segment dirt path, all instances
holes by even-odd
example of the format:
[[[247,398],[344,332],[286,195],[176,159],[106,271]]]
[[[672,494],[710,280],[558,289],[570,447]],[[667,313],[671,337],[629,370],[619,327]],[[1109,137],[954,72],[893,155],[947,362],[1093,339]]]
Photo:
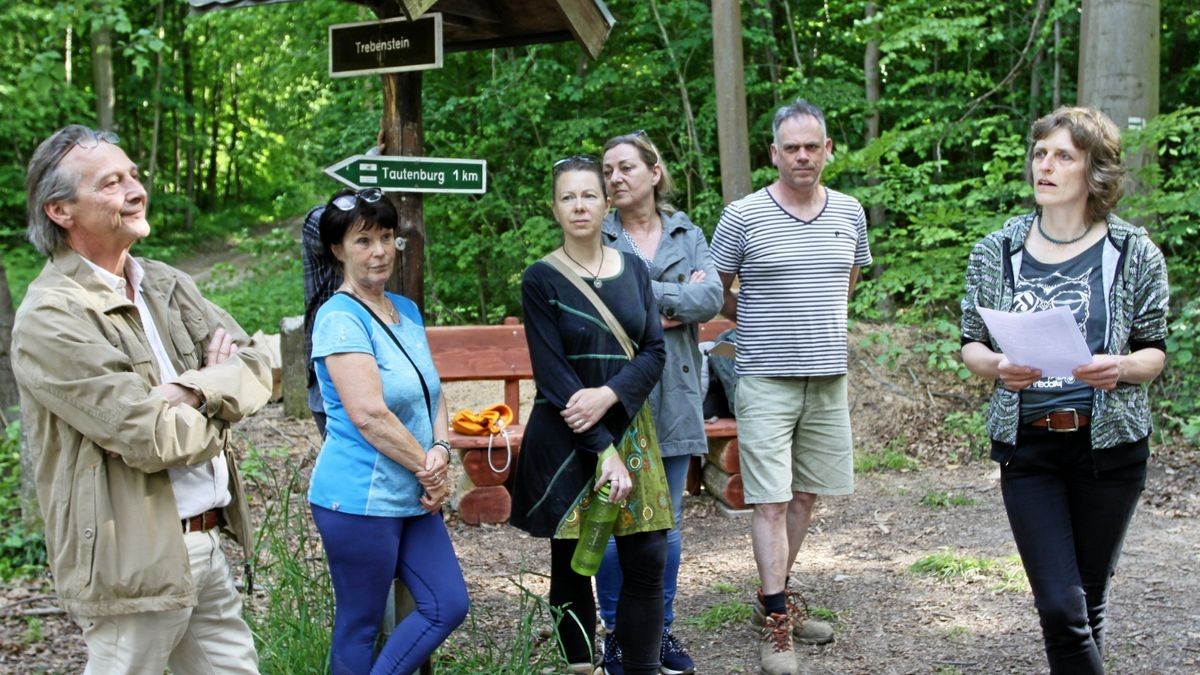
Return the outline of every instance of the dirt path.
[[[986,460],[955,466],[927,460],[916,470],[860,474],[855,495],[821,502],[795,572],[811,606],[834,616],[838,639],[831,645],[804,649],[801,662],[810,673],[1027,673],[1045,671],[1033,603],[1021,581],[999,494],[996,469]],[[1148,487],[1131,529],[1113,588],[1108,664],[1111,673],[1200,673],[1200,522],[1200,473],[1188,449],[1160,453],[1152,462]],[[717,622],[717,612],[745,603],[758,583],[750,552],[748,516],[724,516],[709,496],[685,497],[683,562],[676,605],[676,631],[693,653],[702,673],[757,673],[757,651],[744,621]],[[507,526],[467,526],[450,515],[450,529],[469,584],[477,628],[504,645],[517,628],[518,582],[540,596],[546,593],[547,546]],[[86,658],[77,629],[60,614],[51,613],[56,604],[46,583],[5,584],[0,599],[0,673],[79,672]],[[286,448],[293,459],[312,453],[312,422],[285,419],[277,403],[243,426],[243,432],[259,449]],[[990,561],[993,569],[944,578],[911,572],[912,563],[938,553]],[[449,392],[452,407],[493,397],[492,391],[477,388]],[[922,501],[961,503],[933,508]],[[472,639],[461,631],[451,641]]]

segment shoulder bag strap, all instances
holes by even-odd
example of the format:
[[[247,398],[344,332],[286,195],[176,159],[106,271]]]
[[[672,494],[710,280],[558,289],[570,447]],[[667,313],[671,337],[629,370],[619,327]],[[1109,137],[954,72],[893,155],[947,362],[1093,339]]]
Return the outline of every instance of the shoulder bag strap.
[[[410,363],[416,373],[421,386],[429,413],[429,417],[432,431],[435,415],[429,389],[420,369],[409,354],[384,321],[361,299],[345,291],[336,292],[350,298],[362,306],[375,321],[383,328],[384,332],[393,342]]]
[[[542,260],[551,266],[575,286],[593,305],[623,348],[628,358],[633,359],[636,351],[630,338],[602,299],[573,271],[562,260],[552,253],[543,256]]]

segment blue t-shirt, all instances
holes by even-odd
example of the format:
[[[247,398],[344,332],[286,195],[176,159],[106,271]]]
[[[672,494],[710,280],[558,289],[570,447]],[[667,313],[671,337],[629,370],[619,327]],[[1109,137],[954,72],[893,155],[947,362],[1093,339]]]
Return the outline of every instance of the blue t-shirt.
[[[414,474],[370,445],[350,419],[334,386],[324,362],[324,357],[341,353],[365,353],[374,355],[379,371],[385,403],[424,448],[430,448],[433,440],[430,413],[417,375],[409,361],[383,329],[356,300],[343,294],[335,294],[319,309],[314,325],[312,357],[327,416],[327,435],[311,476],[308,498],[311,503],[331,510],[360,515],[395,517],[417,516],[425,513],[418,502],[423,491]],[[416,305],[407,298],[389,293],[387,297],[399,311],[400,321],[389,328],[419,368],[429,389],[431,405],[436,406],[440,393],[440,383],[425,336],[423,322]]]

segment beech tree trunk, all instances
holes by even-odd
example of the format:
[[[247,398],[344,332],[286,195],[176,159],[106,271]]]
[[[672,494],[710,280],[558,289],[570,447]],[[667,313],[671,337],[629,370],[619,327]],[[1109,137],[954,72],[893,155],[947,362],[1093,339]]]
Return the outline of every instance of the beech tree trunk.
[[[115,91],[113,86],[112,43],[111,27],[104,25],[96,29],[91,36],[91,43],[93,74],[93,86],[95,94],[96,124],[99,129],[112,130],[114,123]]]
[[[1084,0],[1081,21],[1078,101],[1080,105],[1095,107],[1106,112],[1121,129],[1139,128],[1158,114],[1159,101],[1160,11],[1159,0]],[[1154,148],[1129,148],[1124,163],[1131,171],[1131,190],[1138,191],[1137,170],[1155,161]]]
[[[714,71],[716,90],[718,134],[723,200],[727,204],[750,193],[752,187],[750,175],[750,161],[743,58],[740,3],[736,0],[712,0]]]
[[[865,92],[868,113],[866,119],[866,141],[869,143],[879,138],[881,121],[878,105],[882,95],[882,84],[880,68],[880,44],[878,39],[872,39],[867,42],[864,54],[864,70]],[[887,213],[883,204],[873,200],[868,206],[869,224],[877,228],[883,226],[887,218]],[[880,300],[878,309],[885,316],[891,316],[894,312],[894,303],[890,296],[883,296]],[[884,262],[871,266],[870,273],[873,278],[880,278],[888,267]],[[874,2],[867,2],[865,8],[865,18],[870,19],[876,14],[876,6]],[[880,185],[880,177],[872,174],[867,177],[867,184],[872,187]]]
[[[1084,0],[1082,5],[1078,100],[1080,105],[1095,107],[1105,111],[1120,128],[1138,127],[1158,114],[1159,98],[1160,5],[1158,0]]]

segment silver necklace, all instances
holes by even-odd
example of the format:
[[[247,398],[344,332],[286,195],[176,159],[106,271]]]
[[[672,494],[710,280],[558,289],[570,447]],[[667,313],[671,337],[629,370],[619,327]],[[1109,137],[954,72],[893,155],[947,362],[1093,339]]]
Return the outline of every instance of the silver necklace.
[[[399,318],[394,306],[390,301],[386,301],[388,306],[386,309],[378,304],[374,301],[351,290],[350,292],[355,296],[366,302],[372,307],[384,314],[392,323],[399,323]]]
[[[604,256],[604,247],[601,245],[601,260],[596,272],[594,274],[570,255],[564,245],[561,250],[566,257],[572,262],[586,273],[593,276],[592,285],[598,289],[602,287],[602,282],[599,278],[599,275],[603,268]]]
[[[1045,239],[1051,243],[1058,245],[1067,245],[1075,243],[1083,239],[1090,231],[1093,224],[1089,223],[1081,234],[1073,238],[1065,240],[1060,240],[1052,237],[1043,229],[1042,220],[1039,215],[1036,220],[1038,232]]]

